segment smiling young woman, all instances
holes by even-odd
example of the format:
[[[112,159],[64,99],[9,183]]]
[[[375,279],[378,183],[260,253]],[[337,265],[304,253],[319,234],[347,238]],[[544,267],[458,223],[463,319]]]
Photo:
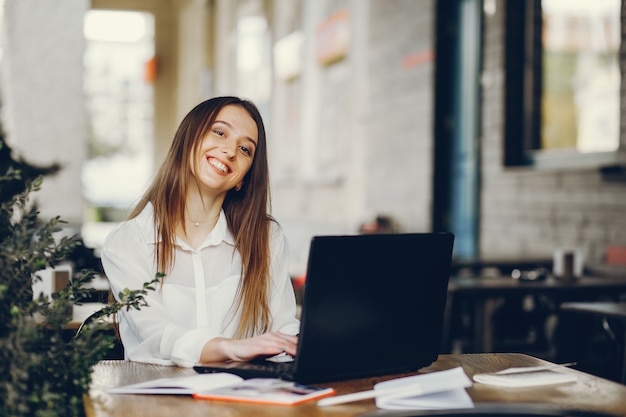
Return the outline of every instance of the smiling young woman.
[[[288,272],[288,248],[281,228],[268,212],[269,200],[269,183],[265,128],[255,104],[235,97],[217,97],[198,104],[181,122],[165,160],[150,186],[133,210],[128,220],[122,223],[107,237],[102,253],[102,262],[114,295],[126,288],[139,288],[159,272],[166,273],[161,288],[149,295],[149,308],[121,313],[120,334],[127,359],[156,363],[190,366],[196,363],[224,360],[247,360],[259,355],[272,355],[283,351],[295,355],[299,323],[296,317],[296,303]]]

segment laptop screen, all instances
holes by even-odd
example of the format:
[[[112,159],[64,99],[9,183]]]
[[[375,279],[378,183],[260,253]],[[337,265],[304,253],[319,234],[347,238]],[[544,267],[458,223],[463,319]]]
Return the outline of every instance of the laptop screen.
[[[311,240],[304,297],[299,345],[296,357],[296,380],[304,382],[317,382],[413,371],[430,364],[437,358],[440,348],[454,235],[447,233],[424,233],[420,234],[358,235],[350,236],[316,236]]]

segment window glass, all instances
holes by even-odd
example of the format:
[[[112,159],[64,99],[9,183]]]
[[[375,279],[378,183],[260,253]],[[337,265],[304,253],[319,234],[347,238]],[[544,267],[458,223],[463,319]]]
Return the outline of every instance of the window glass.
[[[620,40],[620,0],[541,0],[543,26],[542,40],[543,46],[542,66],[541,133],[540,146],[542,150],[561,149],[574,149],[582,153],[616,151],[619,144],[619,100],[620,78],[618,59]]]
[[[81,234],[86,246],[100,248],[106,236],[117,222],[125,219],[129,210],[143,192],[153,172],[154,114],[154,83],[157,72],[155,54],[154,15],[142,12],[94,9],[87,12],[84,19],[85,50],[83,59],[84,67],[84,91],[88,129],[87,139],[89,158],[83,165],[81,175],[87,210],[82,225]]]
[[[236,54],[237,76],[237,93],[254,101],[263,113],[271,95],[271,66],[270,60],[271,54],[267,21],[263,15],[247,15],[239,18],[237,25],[237,45]]]

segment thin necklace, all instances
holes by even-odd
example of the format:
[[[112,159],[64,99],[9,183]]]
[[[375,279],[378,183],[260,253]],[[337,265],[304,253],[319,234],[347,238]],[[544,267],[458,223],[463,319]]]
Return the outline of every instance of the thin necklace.
[[[189,220],[187,220],[188,222],[193,223],[195,227],[199,227],[200,224],[209,223],[207,222],[196,222]]]
[[[187,222],[192,223],[195,227],[199,227],[201,225],[199,224],[204,224],[209,223],[216,220],[219,215],[210,220],[201,222],[185,219]]]

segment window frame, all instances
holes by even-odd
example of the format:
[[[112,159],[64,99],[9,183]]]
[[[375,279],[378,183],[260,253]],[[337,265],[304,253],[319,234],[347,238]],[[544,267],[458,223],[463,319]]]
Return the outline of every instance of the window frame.
[[[519,2],[506,2],[504,13],[504,39],[505,47],[504,68],[505,72],[504,149],[504,166],[509,167],[530,167],[540,169],[556,169],[597,168],[604,169],[611,166],[626,164],[626,147],[624,139],[624,119],[620,118],[618,149],[614,151],[581,153],[573,149],[538,149],[541,138],[542,58],[542,46],[541,39],[542,33],[541,0],[530,0]],[[624,42],[622,38],[619,54],[620,58],[620,72],[624,80]],[[620,114],[624,113],[624,81],[620,89]],[[621,8],[624,10],[624,0]],[[624,18],[622,12],[622,27]]]

